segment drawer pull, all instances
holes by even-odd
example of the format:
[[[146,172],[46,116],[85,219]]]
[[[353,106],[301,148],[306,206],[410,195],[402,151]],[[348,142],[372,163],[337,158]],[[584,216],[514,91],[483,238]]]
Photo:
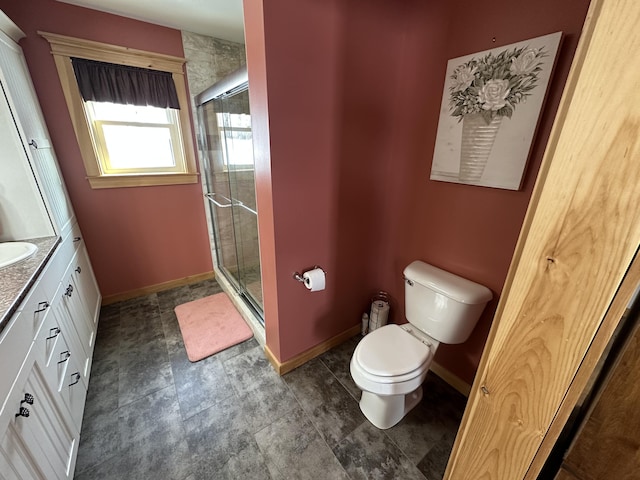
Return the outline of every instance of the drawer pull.
[[[80,266],[78,266],[75,270],[76,272],[80,274],[82,270]]]
[[[33,405],[34,401],[34,397],[33,395],[29,393],[25,393],[24,399],[20,402],[21,404],[26,403],[30,405]]]
[[[61,333],[61,331],[59,327],[55,327],[50,329],[50,336],[45,339],[48,340],[55,338]]]
[[[47,302],[45,301],[43,302],[39,302],[38,307],[38,309],[33,313],[39,313],[47,309],[51,305]]]
[[[62,358],[63,359],[57,362],[59,364],[66,362],[69,359],[71,355],[69,351],[63,351],[65,352],[61,352],[60,355]]]
[[[17,417],[21,416],[27,418],[25,417],[29,417],[30,412],[29,411],[26,407],[20,407],[18,413],[16,413],[15,417]]]
[[[75,377],[75,380],[67,386],[69,386],[70,387],[76,384],[80,381],[81,375],[78,373],[80,372],[76,372],[71,375],[71,378]]]
[[[76,243],[80,241],[81,241],[82,238],[79,236],[75,237],[74,236],[73,242]]]
[[[31,139],[29,143],[29,145],[36,149],[38,149],[38,146],[36,140],[32,139]]]
[[[64,294],[70,298],[72,295],[74,289],[72,285],[70,284],[69,284]]]

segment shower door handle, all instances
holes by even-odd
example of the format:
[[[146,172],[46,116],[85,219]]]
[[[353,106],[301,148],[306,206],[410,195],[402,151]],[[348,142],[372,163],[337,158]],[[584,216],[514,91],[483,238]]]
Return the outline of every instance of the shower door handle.
[[[217,206],[221,208],[227,208],[235,206],[241,207],[253,214],[257,216],[257,211],[252,209],[248,207],[242,202],[238,200],[234,202],[234,201],[220,194],[212,193],[208,193],[204,195],[213,203]],[[229,204],[221,204],[213,198],[217,195],[221,197],[230,202]]]
[[[204,195],[213,203],[217,206],[221,208],[228,208],[234,206],[234,203],[228,198],[222,195],[214,193],[208,193]],[[231,203],[226,204],[222,204],[220,203],[214,198],[217,194],[218,195],[226,200],[230,202]]]

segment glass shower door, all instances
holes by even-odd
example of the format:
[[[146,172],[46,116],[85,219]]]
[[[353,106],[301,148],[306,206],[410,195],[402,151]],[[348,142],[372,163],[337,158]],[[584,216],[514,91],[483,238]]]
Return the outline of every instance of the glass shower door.
[[[201,138],[206,139],[201,146],[201,154],[205,164],[204,172],[207,190],[206,194],[213,223],[216,257],[219,269],[262,318],[263,310],[261,278],[258,239],[253,150],[252,145],[248,90],[245,84],[198,107],[200,128],[205,130]]]

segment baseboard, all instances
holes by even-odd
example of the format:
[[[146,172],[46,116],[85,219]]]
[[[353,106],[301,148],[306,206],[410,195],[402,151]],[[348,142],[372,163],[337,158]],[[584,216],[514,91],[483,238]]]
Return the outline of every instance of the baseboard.
[[[102,304],[103,306],[155,293],[173,288],[215,278],[214,271],[199,274],[185,277],[153,285],[130,291],[108,296],[102,298]]]
[[[291,371],[336,346],[342,343],[361,332],[361,326],[357,325],[339,334],[284,362],[280,362],[266,344],[264,348],[265,354],[275,370],[279,375],[283,375]],[[448,384],[466,397],[470,395],[471,386],[451,372],[434,361],[430,366],[430,370]]]
[[[361,332],[361,325],[359,324],[339,334],[284,362],[280,362],[266,344],[264,348],[266,356],[278,374],[283,375],[289,372],[336,346],[342,343]]]
[[[448,384],[466,397],[468,397],[471,390],[471,386],[451,372],[435,362],[431,363],[430,370]]]

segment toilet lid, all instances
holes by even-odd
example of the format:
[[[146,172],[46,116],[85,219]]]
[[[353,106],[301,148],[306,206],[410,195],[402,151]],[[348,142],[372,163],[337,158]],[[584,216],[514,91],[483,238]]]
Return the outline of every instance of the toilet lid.
[[[429,347],[395,324],[389,324],[372,332],[364,337],[356,349],[356,360],[363,369],[373,375],[386,377],[402,375],[417,369],[429,359],[431,352]]]

